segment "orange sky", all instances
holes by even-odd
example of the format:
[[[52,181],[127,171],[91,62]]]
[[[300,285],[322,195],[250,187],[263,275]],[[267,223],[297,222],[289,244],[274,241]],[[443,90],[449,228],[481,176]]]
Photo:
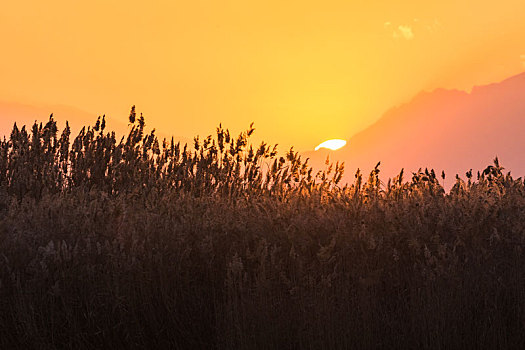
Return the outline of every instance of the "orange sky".
[[[467,89],[474,85],[498,81],[525,69],[525,0],[431,1],[250,1],[98,1],[20,1],[4,2],[0,7],[0,100],[33,105],[65,105],[96,114],[106,114],[111,118],[124,120],[132,103],[145,114],[149,123],[166,133],[189,137],[211,133],[219,122],[237,131],[255,122],[258,137],[285,146],[295,145],[298,150],[310,149],[328,138],[347,139],[376,120],[386,109],[409,99],[419,91],[442,87]]]

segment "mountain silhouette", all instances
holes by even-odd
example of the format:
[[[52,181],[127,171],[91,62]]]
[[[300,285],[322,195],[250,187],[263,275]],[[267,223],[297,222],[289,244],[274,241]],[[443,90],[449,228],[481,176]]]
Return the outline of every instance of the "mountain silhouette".
[[[32,126],[35,121],[45,123],[49,120],[49,116],[53,114],[54,119],[57,123],[59,130],[62,131],[67,120],[71,128],[73,138],[78,135],[81,128],[95,125],[98,115],[93,113],[90,113],[74,107],[63,105],[55,105],[51,106],[45,105],[35,105],[0,101],[0,137],[9,136],[13,128],[15,121],[20,128],[25,125],[29,132]],[[127,115],[115,117],[107,116],[106,121],[107,127],[107,131],[115,131],[118,138],[128,134],[129,130],[128,119]],[[156,130],[155,133],[161,142],[164,138],[170,140],[172,135],[166,132]],[[187,143],[192,144],[192,138],[182,137],[175,135],[175,142]],[[155,126],[147,124],[147,129],[148,133]]]
[[[381,160],[381,178],[385,180],[398,174],[402,167],[407,171],[416,171],[420,168],[432,168],[440,172],[444,170],[450,183],[456,174],[463,176],[470,168],[475,171],[484,169],[497,156],[504,167],[514,175],[525,176],[525,72],[497,83],[473,88],[471,92],[455,90],[438,89],[431,92],[421,92],[408,103],[388,110],[377,122],[350,138],[347,146],[338,151],[305,152],[303,156],[310,157],[312,165],[319,167],[329,154],[332,161],[339,160],[345,161],[345,180],[352,181],[354,171],[359,167],[367,173]]]
[[[57,122],[60,130],[64,128],[67,120],[75,135],[83,126],[94,125],[97,119],[97,115],[73,107],[61,105],[50,106],[42,105],[35,105],[0,101],[0,136],[7,135],[11,133],[15,121],[20,128],[24,125],[29,131],[35,121],[44,123],[48,121],[51,114],[53,114],[54,118]],[[125,126],[121,123],[116,123],[112,120],[108,120],[110,128],[123,132]]]

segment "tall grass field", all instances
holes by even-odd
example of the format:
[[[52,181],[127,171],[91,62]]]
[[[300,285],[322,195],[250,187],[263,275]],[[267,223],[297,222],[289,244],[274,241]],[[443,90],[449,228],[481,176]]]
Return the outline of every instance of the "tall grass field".
[[[104,117],[72,136],[69,127],[59,131],[53,118],[29,128],[17,126],[0,143],[0,349],[476,349],[525,348],[525,180],[510,176],[496,159],[489,167],[455,177],[428,169],[414,173],[402,171],[391,180],[380,179],[380,164],[369,175],[357,171],[352,184],[342,184],[343,164],[327,164],[325,171],[316,172],[293,149],[281,154],[275,146],[250,144],[253,126],[238,136],[219,126],[215,135],[184,145],[157,138],[154,132],[146,132],[145,120],[131,108],[129,134],[121,140],[107,130]],[[446,192],[443,186],[445,177],[454,187]]]

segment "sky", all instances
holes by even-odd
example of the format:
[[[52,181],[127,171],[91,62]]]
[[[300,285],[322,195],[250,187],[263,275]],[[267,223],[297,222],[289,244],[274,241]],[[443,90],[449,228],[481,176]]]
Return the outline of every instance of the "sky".
[[[255,123],[257,138],[300,150],[311,149],[324,140],[335,138],[347,139],[373,123],[389,108],[409,100],[420,91],[443,87],[469,90],[472,86],[499,81],[525,70],[525,0],[434,1],[424,0],[396,1],[308,1],[240,1],[160,1],[110,0],[72,1],[68,0],[30,1],[4,1],[0,6],[0,101],[28,105],[61,105],[124,122],[132,104],[145,115],[148,124],[167,134],[191,138],[195,135],[208,136],[219,123],[235,131],[240,131]]]

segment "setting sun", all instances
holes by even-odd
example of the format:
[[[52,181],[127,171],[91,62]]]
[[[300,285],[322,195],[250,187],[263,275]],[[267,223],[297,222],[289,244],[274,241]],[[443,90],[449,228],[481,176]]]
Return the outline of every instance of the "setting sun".
[[[328,140],[323,142],[316,147],[315,150],[316,151],[320,149],[320,148],[324,148],[332,150],[336,150],[341,148],[345,146],[347,142],[345,140],[339,139],[331,139],[333,140]]]

